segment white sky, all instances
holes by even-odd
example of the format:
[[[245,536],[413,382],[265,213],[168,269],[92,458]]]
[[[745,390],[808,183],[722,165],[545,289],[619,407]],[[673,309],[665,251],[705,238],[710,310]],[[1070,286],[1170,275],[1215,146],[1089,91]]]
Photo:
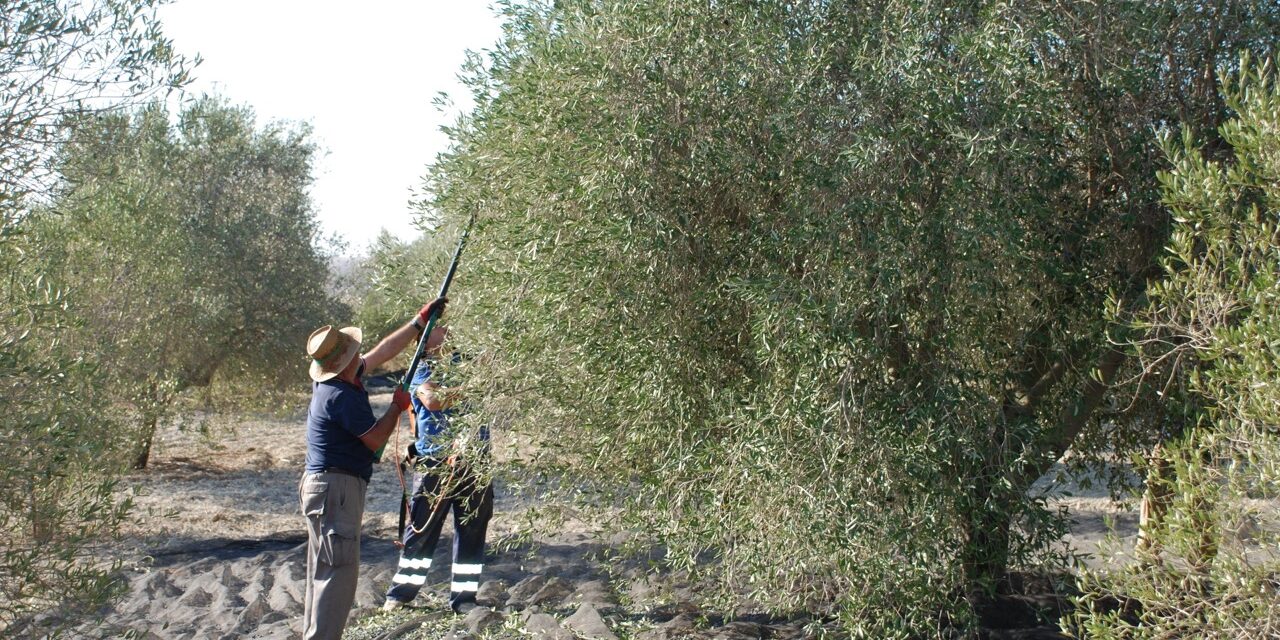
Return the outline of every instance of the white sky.
[[[348,242],[347,254],[360,253],[384,227],[405,240],[416,236],[408,203],[427,165],[448,143],[438,127],[452,122],[454,112],[443,116],[431,102],[441,92],[447,92],[457,106],[470,108],[469,97],[456,79],[467,50],[490,49],[500,34],[500,24],[486,0],[364,0],[358,3],[329,0],[176,0],[158,11],[166,34],[180,53],[205,58],[196,71],[191,93],[215,92],[254,109],[260,125],[273,119],[311,122],[319,149],[311,200],[327,233],[338,233]]]

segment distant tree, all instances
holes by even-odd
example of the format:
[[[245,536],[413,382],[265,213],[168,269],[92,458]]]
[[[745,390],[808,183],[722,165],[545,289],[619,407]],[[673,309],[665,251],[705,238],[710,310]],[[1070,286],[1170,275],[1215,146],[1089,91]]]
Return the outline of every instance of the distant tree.
[[[60,631],[56,622],[97,608],[113,593],[112,562],[102,551],[127,514],[129,503],[115,495],[118,460],[114,434],[123,426],[100,400],[114,392],[102,384],[93,354],[67,349],[66,334],[92,330],[66,311],[72,295],[34,265],[43,249],[28,228],[33,205],[49,201],[56,176],[50,161],[66,133],[60,125],[66,118],[124,106],[185,82],[189,62],[173,54],[153,16],[155,1],[88,0],[80,2],[33,0],[0,2],[0,417],[0,601],[0,634],[9,637],[54,636]],[[36,613],[57,613],[33,628]]]
[[[77,292],[69,310],[98,330],[70,334],[65,341],[75,349],[97,354],[116,391],[113,396],[137,423],[129,438],[135,447],[134,467],[145,467],[157,423],[171,411],[175,398],[188,389],[208,386],[218,378],[233,388],[230,398],[246,404],[265,387],[295,384],[303,375],[299,349],[313,326],[346,314],[324,292],[329,267],[318,243],[318,227],[305,189],[310,185],[313,150],[306,129],[256,128],[252,111],[204,97],[183,110],[175,127],[163,106],[155,105],[131,115],[92,116],[79,121],[61,156],[60,172],[67,186],[49,214],[32,226],[40,231],[43,270]]]
[[[1145,373],[1167,390],[1183,387],[1189,420],[1175,433],[1167,433],[1156,454],[1147,495],[1149,516],[1144,523],[1136,562],[1121,569],[1089,573],[1074,625],[1083,636],[1094,638],[1273,638],[1280,627],[1280,528],[1274,505],[1280,498],[1280,278],[1280,96],[1274,66],[1247,63],[1225,80],[1228,105],[1235,116],[1221,127],[1219,138],[1229,151],[1225,154],[1212,153],[1189,128],[1162,140],[1172,168],[1161,176],[1163,197],[1176,218],[1163,265],[1164,277],[1150,286],[1150,304],[1136,320]],[[1116,597],[1133,605],[1115,610]]]
[[[940,619],[968,628],[1010,584],[1011,569],[1046,567],[1064,523],[1030,487],[1070,448],[1085,439],[1094,451],[1138,450],[1156,440],[1149,413],[1111,411],[1111,385],[1127,363],[1107,301],[1115,296],[1127,314],[1141,308],[1147,280],[1157,275],[1170,224],[1154,175],[1164,161],[1150,132],[1176,122],[1211,134],[1227,115],[1214,73],[1241,49],[1270,50],[1280,34],[1280,7],[1272,2],[1085,3],[1075,2],[632,3],[563,0],[508,5],[507,38],[469,79],[478,107],[452,131],[455,144],[429,174],[430,212],[452,227],[473,213],[481,216],[467,273],[473,338],[499,361],[479,388],[492,389],[542,443],[547,459],[617,495],[629,520],[668,543],[671,563],[720,576],[726,598],[748,594],[773,608],[831,607],[856,634],[872,637],[938,635]]]
[[[70,115],[95,113],[168,87],[179,87],[188,80],[189,61],[173,53],[170,41],[164,38],[154,12],[160,0],[4,0],[0,5],[0,114],[0,206],[8,219],[16,214],[24,196],[44,193],[53,172],[48,160],[64,133],[62,121]]]

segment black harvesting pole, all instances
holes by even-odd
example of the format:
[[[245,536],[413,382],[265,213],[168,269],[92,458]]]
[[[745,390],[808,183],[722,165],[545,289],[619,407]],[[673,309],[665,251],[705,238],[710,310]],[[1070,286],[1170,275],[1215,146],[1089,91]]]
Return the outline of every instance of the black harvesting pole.
[[[398,385],[402,389],[408,392],[413,376],[421,360],[431,332],[435,326],[441,312],[438,307],[432,310],[425,327],[421,335],[409,368]],[[470,220],[460,239],[452,259],[450,266],[440,290],[438,297],[446,296],[448,289],[457,270],[461,254],[475,219],[474,214]],[[385,444],[374,453],[375,461],[380,460],[387,444]]]
[[[409,391],[410,384],[421,360],[430,335],[436,324],[440,313],[439,307],[432,310],[420,338],[414,355],[400,385],[403,390]],[[459,261],[475,219],[473,214],[458,243],[449,268],[439,291],[438,298],[445,297],[459,265]]]
[[[400,382],[400,388],[407,392],[421,360],[427,343],[440,315],[440,310],[437,306],[431,313],[421,335],[413,357],[408,369]],[[460,238],[449,267],[437,297],[442,298],[446,296],[451,283],[456,273],[462,253],[475,219],[474,213],[470,219]],[[399,468],[401,476],[402,492],[399,513],[399,524],[397,538],[397,544],[402,540],[405,529],[409,496],[408,489],[404,484],[404,475],[406,471],[406,461],[399,461]],[[380,459],[382,452],[380,448],[375,457]]]

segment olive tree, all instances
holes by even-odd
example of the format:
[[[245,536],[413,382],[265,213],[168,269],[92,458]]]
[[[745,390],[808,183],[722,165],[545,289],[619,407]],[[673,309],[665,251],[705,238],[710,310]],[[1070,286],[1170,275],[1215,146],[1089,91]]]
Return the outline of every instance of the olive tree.
[[[507,37],[469,76],[478,107],[451,130],[455,144],[430,170],[428,212],[450,227],[479,214],[465,293],[472,310],[468,339],[493,354],[486,405],[495,418],[519,421],[540,443],[545,460],[626,505],[623,522],[644,527],[668,545],[670,563],[717,577],[726,597],[747,595],[771,608],[814,607],[839,614],[850,630],[866,636],[940,634],[940,627],[970,626],[1011,583],[1010,569],[1048,567],[1063,522],[1030,487],[1084,434],[1100,442],[1123,430],[1128,446],[1151,441],[1143,416],[1110,416],[1105,430],[1097,419],[1127,355],[1108,334],[1122,330],[1107,308],[1113,296],[1126,313],[1139,308],[1170,227],[1154,175],[1163,161],[1150,132],[1175,121],[1211,133],[1226,115],[1214,72],[1240,49],[1275,46],[1280,10],[1274,3],[895,2],[565,2],[508,5]]]
[[[67,335],[66,342],[74,348],[98,355],[118,393],[113,397],[138,425],[127,437],[135,446],[134,466],[145,467],[157,423],[174,408],[174,400],[187,389],[215,386],[229,389],[228,397],[243,407],[271,388],[295,383],[303,375],[298,350],[315,324],[344,314],[323,290],[329,273],[308,195],[314,149],[305,128],[257,127],[251,111],[206,97],[185,108],[173,125],[166,110],[157,104],[134,113],[82,118],[62,152],[59,168],[66,187],[51,211],[36,224],[43,242],[42,269],[77,292],[70,310],[94,329]]]
[[[0,285],[0,411],[0,519],[0,631],[9,638],[55,634],[56,627],[32,630],[32,614],[54,609],[69,619],[92,610],[115,592],[111,577],[114,564],[104,551],[128,513],[130,502],[116,495],[119,453],[113,435],[126,425],[99,405],[103,387],[99,385],[93,358],[64,349],[63,334],[79,329],[76,320],[67,314],[68,294],[43,277],[25,279],[24,256],[36,248],[22,237],[0,240],[0,263],[6,275]]]
[[[1190,129],[1162,138],[1172,168],[1161,176],[1163,198],[1176,218],[1162,265],[1164,276],[1150,285],[1148,306],[1134,321],[1144,374],[1166,389],[1184,387],[1187,423],[1163,439],[1147,491],[1149,513],[1133,563],[1123,569],[1085,574],[1086,590],[1073,623],[1084,636],[1102,638],[1155,638],[1159,637],[1272,638],[1280,627],[1280,604],[1275,577],[1280,570],[1280,526],[1274,505],[1280,498],[1280,318],[1275,314],[1280,297],[1280,97],[1272,65],[1247,64],[1237,74],[1226,76],[1228,104],[1235,116],[1221,127],[1219,137],[1227,152],[1214,153]],[[1132,605],[1119,609],[1105,606],[1119,597]]]
[[[48,159],[64,132],[60,122],[69,115],[94,113],[167,87],[179,87],[188,80],[189,61],[173,53],[170,41],[164,38],[154,12],[159,0],[92,0],[74,3],[64,0],[5,0],[0,3],[0,103],[0,187],[8,221],[22,196],[43,193],[52,174]]]
[[[32,206],[50,200],[55,173],[49,163],[66,133],[60,125],[66,118],[128,104],[184,82],[189,62],[174,54],[154,18],[152,1],[91,0],[80,2],[53,0],[0,1],[0,416],[0,542],[0,634],[15,637],[57,634],[56,625],[32,629],[33,614],[54,609],[70,617],[93,609],[112,593],[111,561],[102,550],[126,515],[129,502],[116,500],[115,459],[112,433],[122,425],[94,399],[103,391],[97,383],[94,355],[67,349],[64,336],[83,327],[66,309],[73,295],[33,265],[44,248],[31,234]]]

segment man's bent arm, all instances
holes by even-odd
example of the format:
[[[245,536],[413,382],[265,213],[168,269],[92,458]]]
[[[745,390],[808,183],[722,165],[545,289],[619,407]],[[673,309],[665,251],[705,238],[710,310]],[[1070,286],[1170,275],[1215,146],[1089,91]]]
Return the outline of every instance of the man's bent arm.
[[[400,353],[413,341],[417,338],[428,323],[429,318],[433,313],[438,317],[444,313],[447,298],[437,298],[424,306],[410,322],[383,338],[369,353],[363,354],[367,372],[373,371]]]
[[[442,411],[450,408],[462,400],[463,392],[461,386],[445,387],[433,382],[426,382],[419,386],[416,392],[419,399],[428,410],[435,411]]]
[[[397,426],[402,410],[393,404],[387,411],[374,425],[371,429],[359,437],[363,444],[371,451],[377,451],[384,446]]]

